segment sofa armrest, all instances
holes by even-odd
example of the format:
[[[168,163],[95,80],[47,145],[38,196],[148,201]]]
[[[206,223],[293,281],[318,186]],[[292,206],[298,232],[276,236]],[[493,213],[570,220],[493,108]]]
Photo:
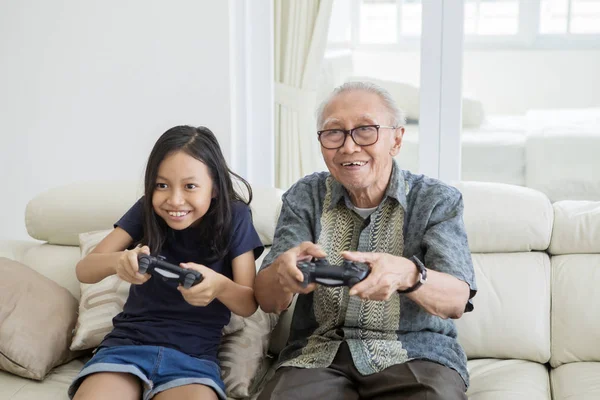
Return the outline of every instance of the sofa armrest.
[[[23,262],[26,253],[31,249],[35,247],[39,246],[44,243],[40,241],[10,240],[0,240],[0,257],[8,258],[16,261]]]
[[[52,245],[44,242],[34,241],[1,240],[0,243],[0,257],[5,257],[22,263],[57,283],[71,292],[76,299],[80,299],[80,285],[75,274],[75,267],[80,258],[80,251],[79,246],[68,246]]]

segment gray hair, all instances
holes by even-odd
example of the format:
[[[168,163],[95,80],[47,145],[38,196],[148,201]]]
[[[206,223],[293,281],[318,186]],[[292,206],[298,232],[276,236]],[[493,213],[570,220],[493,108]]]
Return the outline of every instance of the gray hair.
[[[393,120],[392,125],[396,127],[403,127],[406,123],[406,119],[405,112],[399,108],[390,93],[385,89],[375,83],[362,81],[354,81],[352,82],[347,82],[334,89],[332,93],[322,101],[316,111],[317,129],[321,129],[323,122],[323,114],[325,109],[335,97],[343,93],[353,91],[361,91],[373,93],[379,96],[384,105],[388,110]]]

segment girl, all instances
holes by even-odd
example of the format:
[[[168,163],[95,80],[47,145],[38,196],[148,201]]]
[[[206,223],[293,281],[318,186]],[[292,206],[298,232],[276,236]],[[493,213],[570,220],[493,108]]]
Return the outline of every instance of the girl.
[[[264,249],[253,226],[249,206],[252,196],[249,183],[229,170],[214,133],[204,127],[177,126],[167,131],[157,141],[148,159],[145,177],[145,194],[115,225],[115,229],[87,256],[78,263],[76,270],[78,279],[85,283],[95,283],[112,274],[132,284],[123,312],[113,318],[114,330],[106,336],[92,359],[87,363],[69,388],[69,397],[77,399],[101,398],[120,399],[225,399],[224,385],[220,377],[217,355],[222,329],[229,321],[231,311],[241,316],[250,316],[257,308],[252,288],[255,275],[255,260]],[[187,290],[172,280],[138,273],[138,257],[140,253],[161,255],[169,262],[202,272],[204,280]],[[249,199],[247,204],[233,188],[231,174],[248,187]]]

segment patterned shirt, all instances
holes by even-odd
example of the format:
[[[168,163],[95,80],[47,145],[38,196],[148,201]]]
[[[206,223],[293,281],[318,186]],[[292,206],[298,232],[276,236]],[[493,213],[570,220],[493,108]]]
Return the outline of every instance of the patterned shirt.
[[[355,212],[347,190],[327,172],[315,173],[300,180],[283,195],[283,204],[276,230],[272,249],[263,262],[261,270],[271,264],[277,256],[304,241],[318,243],[327,254],[328,263],[339,265],[343,262],[341,251],[380,252],[408,258],[416,255],[429,269],[449,274],[467,283],[471,288],[470,298],[476,294],[475,276],[462,217],[463,207],[462,195],[458,190],[437,180],[403,171],[394,160],[390,181],[384,197],[375,211],[365,219]],[[342,341],[348,342],[355,366],[362,375],[379,372],[390,366],[415,359],[427,359],[455,369],[469,386],[465,354],[457,339],[456,327],[451,319],[443,319],[428,313],[405,295],[396,293],[387,301],[362,300],[356,296],[348,296],[348,287],[329,287],[318,285],[316,290],[306,295],[298,295],[295,307],[287,345],[280,354],[278,365],[306,368],[326,367],[330,365]],[[465,306],[465,311],[471,311],[473,307],[470,299]]]

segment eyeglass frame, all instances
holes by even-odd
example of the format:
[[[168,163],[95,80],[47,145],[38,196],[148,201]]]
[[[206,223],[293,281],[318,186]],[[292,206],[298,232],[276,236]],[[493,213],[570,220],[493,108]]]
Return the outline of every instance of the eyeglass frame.
[[[341,129],[337,128],[333,129],[329,129],[317,131],[318,139],[322,147],[326,149],[331,150],[342,148],[344,146],[348,136],[350,136],[355,144],[361,147],[367,147],[373,145],[378,142],[379,136],[379,128],[390,129],[397,129],[401,127],[397,126],[388,126],[373,124],[369,125],[361,125],[348,130]],[[376,140],[372,143],[365,145],[359,144],[354,137],[353,133],[358,129],[367,127],[375,127],[377,131],[376,136]],[[344,132],[344,139],[339,147],[328,147],[324,146],[321,140],[321,134],[329,131],[339,131]]]

